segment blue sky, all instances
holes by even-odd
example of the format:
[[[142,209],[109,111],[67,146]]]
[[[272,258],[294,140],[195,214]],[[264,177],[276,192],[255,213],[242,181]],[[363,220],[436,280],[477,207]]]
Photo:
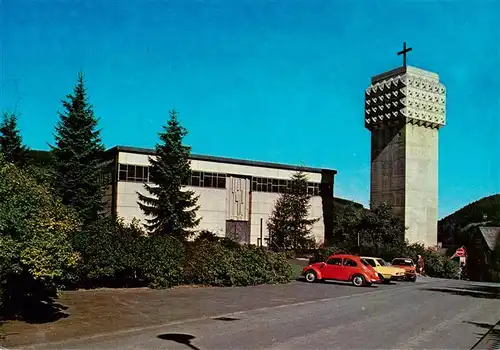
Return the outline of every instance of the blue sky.
[[[413,49],[408,58],[409,64],[439,73],[442,81],[447,87],[447,126],[440,130],[439,213],[441,217],[480,197],[500,192],[500,28],[500,1],[264,1],[254,0],[200,1],[90,0],[84,1],[0,0],[0,109],[17,109],[25,142],[32,148],[46,149],[61,108],[61,99],[72,90],[79,70],[84,70],[91,102],[98,117],[106,146],[123,145],[151,148],[157,140],[157,133],[165,122],[170,108],[175,107],[183,124],[190,130],[187,140],[195,153],[334,168],[338,170],[335,195],[369,204],[370,132],[364,128],[364,92],[372,76],[401,65],[401,58],[396,55],[405,39]]]

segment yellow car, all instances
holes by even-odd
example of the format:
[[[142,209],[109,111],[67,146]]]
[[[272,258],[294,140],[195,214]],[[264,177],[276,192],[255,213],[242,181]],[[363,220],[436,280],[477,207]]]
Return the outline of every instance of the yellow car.
[[[361,257],[375,269],[382,279],[383,276],[383,283],[388,283],[392,280],[404,280],[405,276],[405,270],[402,268],[392,266],[386,262],[382,258],[368,257]]]

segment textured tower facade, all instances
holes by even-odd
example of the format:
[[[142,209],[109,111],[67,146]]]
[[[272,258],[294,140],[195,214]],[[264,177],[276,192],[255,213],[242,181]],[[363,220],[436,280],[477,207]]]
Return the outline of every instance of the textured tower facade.
[[[402,217],[406,228],[405,237],[410,243],[419,242],[429,246],[437,245],[438,195],[438,131],[445,123],[446,90],[437,74],[410,66],[404,66],[373,77],[370,85],[365,92],[365,127],[371,131],[371,158],[370,203],[372,207],[384,202],[393,206],[395,213]]]

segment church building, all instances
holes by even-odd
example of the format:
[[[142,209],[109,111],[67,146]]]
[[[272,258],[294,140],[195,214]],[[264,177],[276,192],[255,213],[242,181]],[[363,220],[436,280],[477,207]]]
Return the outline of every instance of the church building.
[[[277,198],[286,188],[289,180],[294,173],[300,170],[308,176],[308,193],[312,195],[311,201],[310,218],[319,218],[312,231],[317,243],[323,243],[325,234],[324,211],[329,216],[333,214],[333,193],[335,170],[219,157],[191,154],[192,176],[187,187],[199,195],[198,203],[200,207],[198,214],[201,219],[198,230],[208,230],[222,237],[229,236],[242,243],[261,245],[267,245],[268,233],[266,222],[272,211]],[[117,146],[107,151],[109,171],[103,181],[109,184],[106,196],[107,211],[129,223],[135,218],[143,222],[145,217],[138,204],[138,192],[148,195],[143,183],[149,182],[149,157],[156,155],[154,149],[149,149]]]

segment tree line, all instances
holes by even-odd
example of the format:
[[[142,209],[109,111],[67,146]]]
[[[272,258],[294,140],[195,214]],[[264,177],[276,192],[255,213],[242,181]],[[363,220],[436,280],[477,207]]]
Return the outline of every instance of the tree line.
[[[159,132],[155,156],[149,158],[150,180],[138,194],[139,207],[147,215],[144,224],[134,222],[127,224],[105,212],[103,200],[105,186],[100,179],[105,171],[105,149],[98,126],[99,122],[89,101],[83,74],[80,73],[72,92],[63,99],[58,121],[54,129],[54,141],[50,146],[50,161],[48,166],[42,167],[31,157],[32,152],[23,142],[17,123],[18,113],[5,112],[0,127],[0,317],[24,317],[42,302],[49,303],[60,289],[107,286],[122,287],[135,286],[166,287],[187,283],[214,285],[244,285],[264,283],[284,283],[292,278],[292,270],[284,254],[270,252],[263,248],[239,245],[229,239],[204,232],[193,238],[200,219],[197,215],[198,197],[194,192],[183,186],[191,176],[190,157],[191,148],[183,143],[188,131],[180,124],[176,110],[170,110],[168,121]],[[306,178],[298,173],[287,198],[302,198],[306,207],[301,208],[292,200],[279,201],[277,208],[277,221],[272,242],[289,242],[290,229],[298,229],[292,240],[297,248],[303,243],[296,233],[302,229],[305,236],[309,234],[311,221],[300,219],[308,214],[305,191],[294,197],[292,189],[307,186]],[[303,221],[284,230],[278,224],[287,225],[279,215]]]

